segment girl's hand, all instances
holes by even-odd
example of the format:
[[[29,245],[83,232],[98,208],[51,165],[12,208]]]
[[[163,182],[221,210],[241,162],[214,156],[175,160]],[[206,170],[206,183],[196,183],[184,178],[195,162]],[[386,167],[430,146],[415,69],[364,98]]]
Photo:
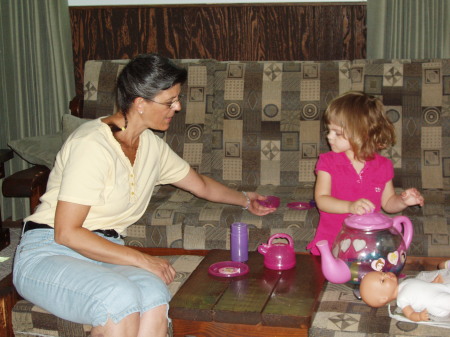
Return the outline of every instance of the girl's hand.
[[[420,192],[416,189],[415,188],[411,188],[406,190],[401,193],[401,198],[404,203],[408,206],[412,206],[417,205],[423,206],[424,204],[424,199]]]
[[[364,214],[373,212],[375,208],[375,206],[371,201],[367,199],[362,198],[350,203],[349,208],[349,212],[347,213],[362,215]]]

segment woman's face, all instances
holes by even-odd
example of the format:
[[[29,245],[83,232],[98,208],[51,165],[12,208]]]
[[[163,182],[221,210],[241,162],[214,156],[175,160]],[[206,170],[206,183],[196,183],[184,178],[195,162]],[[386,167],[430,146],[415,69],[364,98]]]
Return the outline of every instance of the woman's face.
[[[151,100],[144,100],[142,108],[142,117],[149,128],[161,131],[165,131],[169,128],[171,120],[177,111],[181,110],[180,94],[181,88],[181,84],[177,84],[170,88],[162,91]]]

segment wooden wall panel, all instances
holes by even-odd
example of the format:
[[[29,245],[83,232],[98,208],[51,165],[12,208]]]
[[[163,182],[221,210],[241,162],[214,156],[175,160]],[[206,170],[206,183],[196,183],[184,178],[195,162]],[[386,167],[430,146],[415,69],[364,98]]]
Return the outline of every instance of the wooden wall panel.
[[[90,59],[107,59],[130,58],[140,53],[157,52],[172,58],[211,58],[219,60],[319,60],[361,59],[366,57],[366,5],[362,3],[294,4],[244,4],[218,5],[111,7],[70,7],[76,82],[78,95],[82,93],[82,79],[84,62]]]

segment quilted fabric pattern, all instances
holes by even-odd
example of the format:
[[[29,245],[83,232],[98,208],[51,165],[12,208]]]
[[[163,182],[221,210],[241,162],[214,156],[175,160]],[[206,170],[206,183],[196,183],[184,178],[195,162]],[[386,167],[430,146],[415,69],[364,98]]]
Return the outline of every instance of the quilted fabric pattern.
[[[313,197],[314,169],[318,154],[329,150],[322,132],[321,117],[329,102],[336,96],[349,90],[361,90],[381,98],[397,132],[397,144],[382,153],[393,161],[395,170],[394,185],[399,188],[419,187],[427,198],[425,208],[413,207],[403,212],[413,221],[415,233],[410,249],[412,255],[437,256],[450,255],[450,246],[448,229],[450,170],[449,124],[450,98],[450,60],[390,60],[250,62],[203,60],[174,60],[188,70],[188,80],[182,91],[187,96],[182,110],[176,115],[169,130],[161,135],[179,155],[185,159],[199,172],[222,182],[235,189],[252,191],[280,196],[282,206],[273,214],[260,218],[243,211],[240,207],[210,203],[168,186],[163,186],[157,190],[144,216],[134,225],[129,228],[127,240],[128,245],[196,249],[229,248],[229,226],[236,221],[247,222],[250,227],[250,249],[255,249],[273,233],[284,232],[293,236],[296,251],[305,251],[305,246],[313,237],[318,218],[317,210],[295,211],[285,208],[286,203],[293,201],[310,201]],[[114,79],[127,60],[108,60],[104,61],[87,61],[85,68],[85,117],[95,117],[114,113],[113,87]]]

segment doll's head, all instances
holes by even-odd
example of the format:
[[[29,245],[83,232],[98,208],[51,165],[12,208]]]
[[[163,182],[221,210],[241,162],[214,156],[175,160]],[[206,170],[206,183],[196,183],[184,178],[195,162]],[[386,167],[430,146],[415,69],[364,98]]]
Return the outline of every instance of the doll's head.
[[[383,105],[380,99],[366,94],[362,92],[350,91],[334,99],[329,105],[323,116],[323,121],[325,125],[335,124],[342,127],[345,136],[348,140],[354,153],[355,158],[361,160],[371,160],[377,152],[390,146],[395,144],[395,132],[394,127],[385,114]]]
[[[390,272],[385,273],[380,271],[371,271],[366,274],[363,278],[360,284],[360,293],[363,301],[370,306],[377,308],[383,306],[393,300],[397,298],[398,290],[398,281],[396,275]]]

